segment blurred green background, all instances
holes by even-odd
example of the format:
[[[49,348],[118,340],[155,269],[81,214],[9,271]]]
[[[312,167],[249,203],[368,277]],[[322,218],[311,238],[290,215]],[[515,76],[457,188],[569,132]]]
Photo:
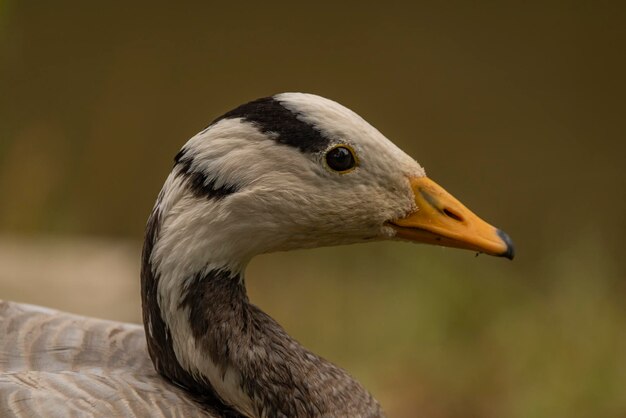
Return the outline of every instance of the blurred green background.
[[[0,0],[0,297],[115,319],[139,322],[138,259],[145,221],[180,146],[214,118],[244,101],[285,91],[305,91],[327,96],[355,110],[424,165],[433,178],[487,220],[510,233],[519,251],[514,262],[448,249],[396,243],[383,243],[269,255],[253,260],[247,280],[251,297],[307,346],[351,371],[382,403],[390,417],[485,418],[626,417],[626,260],[622,253],[626,224],[626,52],[626,7],[620,2],[417,2],[413,3],[309,2],[38,2]]]

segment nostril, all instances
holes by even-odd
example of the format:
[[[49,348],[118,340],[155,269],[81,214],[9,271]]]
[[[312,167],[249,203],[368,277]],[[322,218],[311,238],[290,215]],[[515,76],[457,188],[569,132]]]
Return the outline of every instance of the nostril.
[[[461,222],[465,222],[462,216],[447,208],[442,208],[443,205],[432,195],[423,189],[419,189],[419,193],[424,199],[429,204],[436,210],[440,213],[442,213],[447,216],[455,220]]]
[[[446,208],[444,208],[443,211],[444,214],[451,218],[456,220],[457,221],[462,222],[463,220],[463,218],[461,216]]]

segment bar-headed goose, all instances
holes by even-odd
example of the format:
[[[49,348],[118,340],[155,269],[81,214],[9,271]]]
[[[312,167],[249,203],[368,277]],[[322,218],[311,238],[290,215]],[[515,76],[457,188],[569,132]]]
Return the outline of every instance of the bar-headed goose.
[[[141,284],[144,330],[138,326],[76,316],[27,305],[5,302],[0,305],[0,416],[72,416],[291,417],[383,417],[379,403],[345,371],[304,348],[247,298],[244,280],[245,267],[254,255],[268,252],[388,239],[396,239],[456,247],[512,258],[514,249],[508,235],[484,222],[426,176],[423,168],[355,113],[333,101],[311,94],[287,93],[250,102],[222,115],[184,145],[148,219],[142,262]]]

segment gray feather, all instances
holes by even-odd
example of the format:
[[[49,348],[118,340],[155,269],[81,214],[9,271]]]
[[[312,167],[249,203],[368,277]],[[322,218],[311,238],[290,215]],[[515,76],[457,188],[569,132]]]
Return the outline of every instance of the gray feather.
[[[147,353],[144,331],[141,326],[84,317],[14,302],[0,301],[0,417],[111,417],[115,416],[136,417],[218,417],[203,409],[182,390],[166,382],[156,373]]]

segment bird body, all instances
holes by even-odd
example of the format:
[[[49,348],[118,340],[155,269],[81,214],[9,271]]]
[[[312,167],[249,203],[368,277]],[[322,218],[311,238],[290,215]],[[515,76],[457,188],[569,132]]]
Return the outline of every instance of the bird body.
[[[79,316],[37,306],[5,301],[0,302],[0,417],[145,417],[218,417],[200,407],[184,391],[161,378],[155,370],[147,351],[144,331],[142,326]]]
[[[507,235],[487,224],[428,178],[420,165],[359,116],[335,102],[310,94],[286,93],[247,103],[221,116],[182,147],[148,220],[142,258],[141,287],[145,335],[139,328],[5,303],[1,326],[6,330],[3,347],[15,341],[25,347],[24,353],[7,348],[0,353],[0,393],[8,400],[1,406],[10,412],[38,410],[49,391],[60,399],[50,410],[63,416],[73,408],[96,415],[109,416],[100,409],[112,404],[121,415],[149,415],[269,418],[290,417],[341,417],[372,418],[385,416],[378,403],[349,373],[302,347],[279,324],[248,300],[245,287],[245,268],[253,256],[274,251],[392,239],[400,239],[466,248],[512,258],[512,245]],[[23,330],[36,323],[52,324],[30,335]],[[66,404],[62,398],[71,394],[86,401]]]

